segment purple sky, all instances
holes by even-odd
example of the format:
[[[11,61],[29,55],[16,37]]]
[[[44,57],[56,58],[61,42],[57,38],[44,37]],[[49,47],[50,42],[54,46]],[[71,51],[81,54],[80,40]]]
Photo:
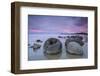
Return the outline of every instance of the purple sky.
[[[67,16],[54,16],[40,15],[29,15],[28,18],[28,27],[29,33],[34,32],[55,32],[66,33],[70,33],[73,32],[71,33],[75,32],[73,33],[80,32],[87,32],[88,22],[88,18],[86,17],[81,17]]]

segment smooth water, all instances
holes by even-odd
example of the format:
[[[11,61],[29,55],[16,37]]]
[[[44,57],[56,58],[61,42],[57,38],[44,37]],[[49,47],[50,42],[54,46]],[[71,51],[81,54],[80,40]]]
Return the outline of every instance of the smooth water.
[[[40,49],[33,50],[33,48],[28,47],[28,58],[29,62],[31,60],[43,60],[58,59],[72,59],[83,58],[87,58],[88,56],[88,51],[87,48],[88,50],[86,39],[88,37],[83,35],[83,37],[84,45],[82,46],[83,50],[83,55],[81,56],[75,55],[71,55],[66,52],[65,46],[65,42],[66,38],[58,38],[58,36],[63,36],[61,37],[66,36],[70,36],[68,35],[59,35],[55,34],[57,35],[53,34],[55,35],[51,34],[53,35],[48,34],[50,35],[46,34],[42,34],[44,35],[38,34],[29,34],[28,38],[28,42],[29,46],[31,46],[35,43],[37,43],[36,41],[36,40],[40,40],[44,42],[38,43],[38,44],[42,45],[41,46]],[[45,41],[49,38],[56,38],[60,40],[63,46],[62,48],[62,52],[60,54],[54,55],[48,55],[44,54],[44,49],[43,48]]]

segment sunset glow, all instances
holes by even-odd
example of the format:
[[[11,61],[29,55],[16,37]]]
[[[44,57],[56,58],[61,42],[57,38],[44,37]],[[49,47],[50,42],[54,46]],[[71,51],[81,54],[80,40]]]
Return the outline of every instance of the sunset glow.
[[[28,28],[29,32],[30,33],[34,33],[41,32],[39,33],[44,32],[44,33],[47,32],[55,32],[53,33],[57,32],[66,33],[70,33],[74,32],[75,33],[79,32],[83,32],[87,33],[88,29],[87,27],[88,25],[88,18],[86,17],[81,17],[67,16],[53,16],[39,15],[29,15],[28,18],[28,24],[29,30]]]

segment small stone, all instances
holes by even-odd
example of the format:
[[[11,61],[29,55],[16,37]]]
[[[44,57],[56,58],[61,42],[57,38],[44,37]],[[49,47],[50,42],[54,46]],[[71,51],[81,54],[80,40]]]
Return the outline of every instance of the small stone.
[[[35,41],[38,42],[42,43],[43,41],[38,39],[38,40]]]
[[[40,48],[42,46],[39,44],[34,43],[32,48],[35,50]]]

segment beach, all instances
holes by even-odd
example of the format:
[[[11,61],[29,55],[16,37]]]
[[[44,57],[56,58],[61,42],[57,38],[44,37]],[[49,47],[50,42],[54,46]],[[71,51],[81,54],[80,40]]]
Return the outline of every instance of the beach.
[[[54,34],[29,34],[28,39],[28,46],[29,44],[28,49],[28,59],[29,61],[36,60],[44,60],[59,59],[75,59],[84,58],[88,58],[88,52],[87,48],[88,48],[87,44],[88,44],[86,40],[87,36],[85,35],[80,35],[84,37],[83,38],[84,45],[82,47],[83,51],[83,55],[82,56],[80,55],[71,55],[66,52],[65,43],[65,42],[67,38],[67,36],[73,36],[69,34],[68,35]],[[44,54],[44,48],[43,48],[45,41],[49,38],[55,38],[60,40],[62,44],[62,52],[56,55],[50,55]],[[32,48],[29,47],[31,46],[35,43],[37,43],[42,46],[40,48],[35,50]],[[37,40],[41,40],[41,42],[36,42]],[[59,38],[60,35],[62,38]]]

